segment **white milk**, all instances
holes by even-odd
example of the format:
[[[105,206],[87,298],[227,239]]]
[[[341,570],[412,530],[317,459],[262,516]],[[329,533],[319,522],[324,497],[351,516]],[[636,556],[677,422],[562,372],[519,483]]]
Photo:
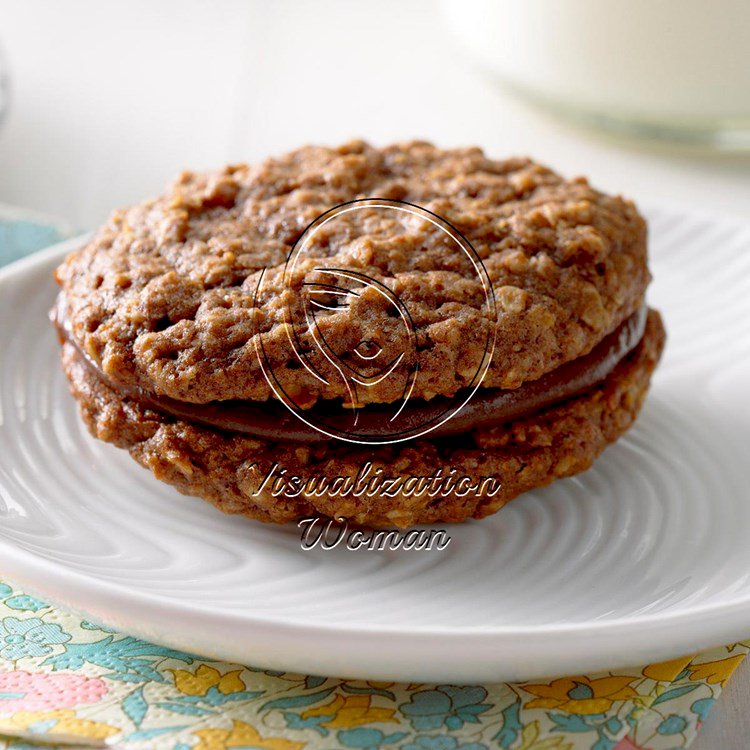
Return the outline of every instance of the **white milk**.
[[[457,33],[467,48],[487,67],[508,82],[548,102],[609,117],[688,125],[705,125],[734,118],[750,121],[750,0],[443,0],[443,10],[450,27]]]

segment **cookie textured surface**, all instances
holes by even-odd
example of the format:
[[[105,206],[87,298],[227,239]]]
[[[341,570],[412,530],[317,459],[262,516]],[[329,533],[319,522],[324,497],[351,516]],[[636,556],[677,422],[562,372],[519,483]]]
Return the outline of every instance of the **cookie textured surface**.
[[[388,286],[411,306],[420,350],[420,374],[413,397],[448,396],[467,386],[474,370],[462,372],[460,362],[476,360],[488,327],[496,327],[495,353],[482,387],[513,388],[587,352],[606,334],[640,308],[648,281],[645,223],[631,202],[596,191],[583,179],[567,180],[528,159],[490,160],[478,149],[441,150],[421,142],[379,149],[357,142],[337,148],[307,147],[256,166],[236,166],[208,174],[184,173],[164,196],[113,214],[92,241],[59,269],[58,278],[66,293],[73,335],[110,378],[166,397],[198,403],[230,399],[267,400],[272,393],[259,367],[252,335],[262,331],[270,351],[280,350],[274,369],[286,368],[284,301],[280,279],[286,258],[306,225],[334,205],[364,197],[392,198],[417,204],[448,220],[470,241],[487,270],[497,300],[497,320],[490,320],[477,279],[467,279],[462,261],[446,254],[440,233],[431,228],[351,216],[357,242],[350,242],[347,230],[320,237],[319,255],[327,265],[358,270]],[[347,397],[339,379],[323,384],[305,369],[294,373],[296,385],[314,400]],[[331,314],[326,322],[328,338],[344,343],[361,337],[357,309]],[[402,395],[389,379],[361,394],[364,401],[391,402]],[[253,304],[262,270],[267,274],[263,298]]]
[[[605,446],[620,437],[636,419],[665,342],[660,314],[644,310],[648,280],[645,222],[629,200],[600,193],[581,178],[568,180],[528,159],[491,160],[476,148],[443,150],[419,141],[380,149],[355,141],[338,148],[306,147],[256,166],[238,165],[207,174],[184,173],[165,195],[114,214],[85,247],[70,255],[55,273],[62,289],[56,311],[64,369],[86,425],[96,437],[127,449],[139,463],[182,492],[202,497],[223,511],[279,523],[317,514],[375,527],[462,520],[490,515],[518,494],[587,469]],[[382,408],[459,402],[473,385],[494,408],[481,422],[467,422],[459,434],[437,431],[392,444],[360,445],[331,437],[297,437],[259,355],[260,350],[309,414],[357,405],[372,416]],[[360,342],[391,344],[400,318],[385,310],[383,290],[408,309],[418,367],[399,354],[390,373],[413,367],[407,399],[403,377],[374,377],[352,398],[346,379],[326,378],[288,354],[293,338],[303,351],[314,349],[320,335],[335,352],[355,349]],[[373,495],[344,494],[330,489],[281,490],[266,478],[279,466],[288,477],[353,477],[367,464],[388,477],[421,478],[442,470],[475,479],[494,478],[494,492],[424,494],[405,489]],[[303,262],[291,272],[288,261],[312,222],[335,206],[373,197],[417,206],[441,218],[471,247],[485,276],[425,216],[384,214],[367,205],[323,225],[310,241]],[[344,283],[317,319],[289,317],[294,301],[312,296],[309,274],[327,269],[368,279],[369,286],[358,291]],[[261,433],[253,421],[260,408],[279,415],[279,434]],[[506,413],[498,405],[510,391],[535,406]],[[493,341],[488,367],[477,385],[475,362],[486,356],[488,339]],[[236,428],[225,416],[249,406],[244,426]],[[548,383],[557,395],[545,402],[539,385]],[[638,338],[626,344],[624,331],[635,331],[639,319]],[[223,422],[204,418],[221,411]]]

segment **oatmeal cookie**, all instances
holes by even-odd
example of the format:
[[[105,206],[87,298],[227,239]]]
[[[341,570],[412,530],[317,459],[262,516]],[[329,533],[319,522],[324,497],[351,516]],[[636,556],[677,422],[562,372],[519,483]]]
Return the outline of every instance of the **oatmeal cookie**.
[[[255,166],[235,165],[207,174],[184,173],[165,195],[113,214],[89,243],[69,256],[55,273],[61,289],[52,317],[60,333],[63,367],[88,429],[98,438],[128,450],[136,461],[185,494],[200,496],[224,511],[278,524],[316,514],[374,528],[457,521],[490,515],[520,493],[582,471],[636,420],[666,338],[660,315],[644,305],[648,280],[645,222],[630,201],[598,192],[584,178],[566,179],[526,158],[492,160],[477,148],[443,150],[419,141],[379,149],[359,141],[336,148],[306,147]]]
[[[443,150],[418,141],[380,149],[355,141],[337,148],[306,147],[256,166],[238,165],[207,174],[184,172],[165,195],[114,214],[85,247],[70,256],[56,274],[66,296],[73,335],[113,382],[194,404],[230,399],[262,401],[273,396],[259,366],[254,340],[262,332],[274,372],[295,368],[291,378],[309,402],[348,397],[341,379],[321,380],[288,356],[286,316],[288,297],[301,293],[302,278],[283,284],[284,262],[307,225],[335,205],[371,196],[417,204],[448,221],[469,241],[487,270],[497,307],[488,310],[479,279],[467,277],[465,260],[446,247],[441,231],[428,223],[364,213],[351,214],[316,236],[308,262],[360,272],[390,288],[409,304],[415,328],[420,371],[411,397],[451,396],[470,385],[476,368],[462,365],[480,359],[489,331],[495,332],[492,362],[481,383],[484,388],[514,388],[584,354],[641,306],[648,281],[645,223],[631,202],[595,191],[584,178],[567,180],[528,159],[492,160],[477,148]],[[326,319],[326,338],[345,346],[362,338],[362,309],[372,302],[360,300],[360,305],[332,312]],[[402,397],[400,380],[386,379],[358,395],[362,403],[390,403]],[[261,273],[265,274],[260,300],[256,298]]]

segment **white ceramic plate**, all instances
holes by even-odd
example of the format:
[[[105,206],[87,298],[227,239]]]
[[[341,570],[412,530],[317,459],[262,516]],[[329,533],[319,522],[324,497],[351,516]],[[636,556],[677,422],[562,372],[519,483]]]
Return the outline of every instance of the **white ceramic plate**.
[[[296,526],[275,527],[223,515],[199,499],[183,497],[136,465],[126,453],[88,437],[58,366],[58,347],[46,314],[55,293],[50,271],[76,241],[60,245],[0,271],[0,573],[88,617],[163,644],[232,661],[289,671],[378,679],[463,682],[525,679],[640,664],[750,636],[750,225],[656,210],[650,214],[653,282],[649,301],[663,312],[670,336],[667,351],[638,424],[585,474],[524,496],[490,519],[447,528],[453,540],[444,551],[302,550]]]

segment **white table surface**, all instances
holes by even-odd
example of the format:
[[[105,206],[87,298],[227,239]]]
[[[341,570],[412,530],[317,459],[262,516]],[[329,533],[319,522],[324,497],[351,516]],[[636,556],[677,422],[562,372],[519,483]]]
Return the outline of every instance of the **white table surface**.
[[[746,661],[737,670],[723,691],[718,702],[713,708],[702,730],[689,750],[747,750],[750,744],[750,662]]]
[[[377,144],[413,138],[432,140],[441,145],[480,144],[490,155],[530,154],[568,175],[587,174],[602,189],[624,193],[643,203],[665,203],[719,213],[750,217],[750,156],[699,154],[627,141],[619,141],[568,125],[515,100],[493,80],[476,70],[457,48],[434,4],[427,2],[245,2],[241,0],[109,0],[24,1],[0,0],[0,43],[10,66],[13,88],[12,108],[0,132],[0,201],[56,215],[81,228],[93,227],[113,208],[157,192],[184,168],[204,168],[230,161],[251,161],[307,142],[334,143],[361,136]],[[712,714],[694,750],[745,750],[750,736],[750,665],[743,666]]]
[[[562,123],[520,103],[472,67],[441,22],[437,6],[429,2],[247,2],[243,0],[107,0],[67,0],[63,3],[40,0],[0,0],[0,42],[12,68],[13,107],[0,135],[0,201],[54,213],[85,228],[97,224],[112,208],[160,191],[183,167],[203,168],[229,161],[253,160],[308,142],[333,143],[359,135],[379,144],[410,138],[432,139],[440,145],[481,144],[490,155],[529,154],[568,174],[588,174],[596,185],[646,201],[679,204],[722,213],[750,215],[750,157],[694,155],[627,142],[618,142]]]

